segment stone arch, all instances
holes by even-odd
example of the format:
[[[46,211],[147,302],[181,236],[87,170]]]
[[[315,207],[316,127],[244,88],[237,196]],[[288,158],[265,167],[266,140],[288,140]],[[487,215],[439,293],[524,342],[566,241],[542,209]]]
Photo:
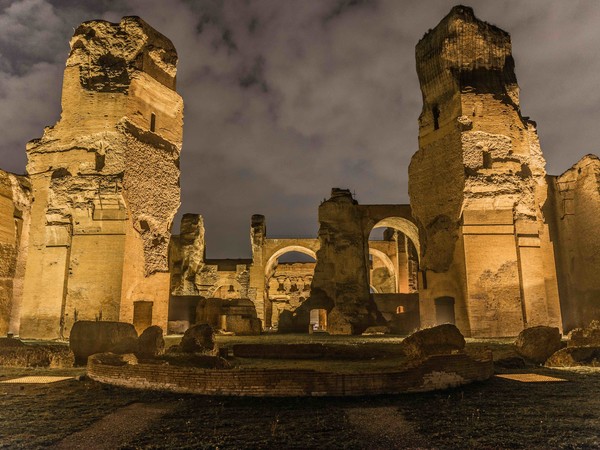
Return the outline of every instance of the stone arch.
[[[316,260],[316,252],[309,248],[301,245],[288,245],[277,250],[270,256],[265,265],[265,278],[271,273],[278,258],[287,253],[296,252],[304,254],[311,257]]]
[[[215,297],[215,295],[221,288],[225,287],[229,288],[230,286],[234,286],[234,290],[237,289],[237,292],[241,292],[242,288],[242,285],[237,280],[233,279],[226,279],[218,282],[210,289],[209,294],[210,292],[210,297]]]
[[[395,229],[403,233],[414,245],[419,259],[420,261],[420,245],[418,228],[414,222],[406,218],[394,216],[390,216],[382,219],[375,223],[368,231],[367,236],[369,235],[373,229],[382,227]]]
[[[371,248],[369,248],[369,254],[380,259],[384,264],[387,269],[392,276],[396,277],[396,269],[392,261],[387,254],[377,249]]]

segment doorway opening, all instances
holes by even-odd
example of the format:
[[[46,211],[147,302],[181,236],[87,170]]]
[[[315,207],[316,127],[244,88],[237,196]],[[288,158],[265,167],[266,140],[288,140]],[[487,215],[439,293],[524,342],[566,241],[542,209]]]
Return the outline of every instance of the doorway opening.
[[[453,297],[443,296],[435,299],[436,321],[437,325],[446,324],[455,324],[455,300]]]
[[[310,312],[310,316],[309,333],[327,332],[327,309],[311,309]]]

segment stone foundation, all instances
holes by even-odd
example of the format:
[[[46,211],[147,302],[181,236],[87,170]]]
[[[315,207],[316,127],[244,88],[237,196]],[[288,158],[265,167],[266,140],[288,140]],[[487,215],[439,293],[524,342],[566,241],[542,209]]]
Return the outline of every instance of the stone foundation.
[[[493,375],[494,369],[491,351],[479,360],[464,354],[432,356],[413,367],[392,372],[364,373],[336,373],[324,371],[286,369],[285,370],[247,369],[212,370],[153,364],[129,364],[117,366],[104,364],[95,355],[88,359],[87,374],[91,379],[103,383],[129,388],[209,395],[264,397],[349,396],[361,396],[415,392],[423,392],[445,389],[488,379]]]

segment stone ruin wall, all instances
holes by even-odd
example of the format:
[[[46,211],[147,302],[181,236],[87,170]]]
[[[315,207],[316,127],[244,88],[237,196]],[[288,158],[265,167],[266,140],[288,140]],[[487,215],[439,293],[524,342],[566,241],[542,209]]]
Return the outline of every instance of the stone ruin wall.
[[[455,297],[456,324],[466,335],[479,336],[516,335],[524,326],[543,325],[561,326],[553,253],[547,223],[541,208],[546,202],[545,162],[540,149],[534,123],[521,115],[509,34],[475,18],[470,8],[456,6],[445,19],[420,41],[416,50],[417,69],[423,95],[423,110],[419,119],[419,151],[413,156],[409,169],[409,193],[414,214],[419,223],[422,252],[421,268],[426,270],[428,288],[421,297],[423,326],[435,324],[434,298],[442,296]]]
[[[269,312],[263,292],[273,291],[265,282],[262,248],[267,240],[263,216],[254,216],[251,234],[254,262],[239,260],[234,269],[221,269],[221,262],[205,261],[202,217],[186,214],[180,236],[170,236],[171,223],[179,205],[179,153],[181,149],[183,101],[175,91],[176,53],[170,41],[138,18],[126,17],[118,25],[102,21],[85,22],[75,31],[64,76],[61,120],[54,126],[45,128],[43,137],[27,144],[29,178],[0,172],[0,335],[10,331],[25,337],[64,338],[75,319],[99,319],[135,322],[134,301],[153,302],[151,322],[166,328],[170,282],[173,295],[210,296],[227,283],[235,287],[235,296],[252,298],[263,321]],[[509,34],[475,18],[470,8],[457,7],[417,44],[417,69],[423,95],[423,110],[419,120],[419,148],[409,166],[409,191],[413,213],[418,222],[421,249],[420,306],[422,327],[436,324],[435,299],[443,295],[455,298],[456,323],[467,336],[515,335],[525,326],[540,324],[561,326],[558,292],[566,331],[600,317],[599,257],[600,162],[590,154],[559,177],[547,176],[534,122],[521,115]],[[321,206],[321,247],[309,304],[331,310],[329,322],[333,333],[351,333],[377,321],[367,290],[369,277],[361,217],[352,200],[340,195]],[[290,289],[299,267],[282,265],[275,270],[271,283],[282,284],[290,305],[301,300]],[[344,266],[330,264],[342,255]],[[147,316],[137,326],[149,325]],[[374,271],[384,268],[377,262]]]
[[[8,333],[18,334],[19,324],[19,314],[21,306],[24,274],[27,251],[28,231],[30,223],[31,190],[29,180],[24,176],[20,176],[0,170],[0,336],[4,336]]]
[[[555,219],[551,225],[552,239],[556,247],[556,259],[562,310],[565,330],[570,330],[577,327],[586,327],[590,321],[600,319],[600,278],[598,274],[600,266],[600,159],[594,155],[587,155],[560,176],[549,177],[550,192],[553,202],[549,207]]]
[[[307,309],[324,309],[328,310],[327,329],[330,334],[360,334],[368,327],[378,324],[383,320],[369,292],[368,236],[365,237],[362,212],[349,190],[333,188],[331,197],[319,206],[319,219],[320,227],[318,232],[320,247],[317,253],[317,260],[309,299],[305,304]]]
[[[118,25],[102,21],[85,22],[74,33],[64,75],[61,120],[53,127],[47,127],[42,138],[30,142],[27,147],[28,169],[33,191],[32,224],[25,282],[20,335],[26,337],[49,338],[66,337],[72,323],[77,319],[133,321],[135,300],[153,301],[152,323],[166,327],[169,283],[167,250],[172,220],[180,203],[179,176],[179,153],[181,149],[183,101],[175,91],[176,52],[171,42],[137,17],[125,17]]]
[[[320,242],[316,239],[280,239],[267,237],[264,216],[254,215],[251,230],[254,247],[253,260],[233,259],[220,259],[210,260],[205,258],[205,233],[202,216],[196,214],[184,214],[181,224],[181,234],[172,236],[170,248],[171,300],[173,303],[173,321],[191,320],[191,308],[201,299],[247,299],[252,286],[265,292],[262,301],[268,303],[268,308],[255,298],[251,299],[254,303],[257,311],[264,314],[263,327],[278,327],[280,314],[284,312],[295,312],[309,298],[316,264],[311,262],[271,262],[281,249],[300,247],[307,249],[317,249]],[[374,256],[368,268],[370,283],[379,294],[395,294],[398,290],[395,271],[400,271],[399,291],[405,293],[414,292],[416,287],[412,285],[412,278],[409,274],[412,261],[406,252],[415,250],[401,233],[400,249],[394,239],[393,229],[389,229],[386,240],[368,242],[369,248],[388,258],[391,263],[387,264],[378,256]],[[172,329],[182,326],[174,323]],[[399,266],[390,269],[389,264]],[[392,303],[399,301],[395,298]]]

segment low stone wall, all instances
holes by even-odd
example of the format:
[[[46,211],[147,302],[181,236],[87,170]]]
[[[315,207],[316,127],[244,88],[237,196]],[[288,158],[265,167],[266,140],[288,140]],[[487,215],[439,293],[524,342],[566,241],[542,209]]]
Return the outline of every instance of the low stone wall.
[[[269,397],[324,396],[361,396],[415,392],[421,392],[444,389],[490,378],[494,371],[491,351],[477,359],[473,358],[466,354],[432,356],[413,367],[393,372],[353,373],[338,373],[322,371],[285,369],[244,369],[212,370],[142,363],[138,364],[112,365],[104,364],[95,356],[89,357],[87,369],[88,376],[95,381],[130,388],[210,395]]]

